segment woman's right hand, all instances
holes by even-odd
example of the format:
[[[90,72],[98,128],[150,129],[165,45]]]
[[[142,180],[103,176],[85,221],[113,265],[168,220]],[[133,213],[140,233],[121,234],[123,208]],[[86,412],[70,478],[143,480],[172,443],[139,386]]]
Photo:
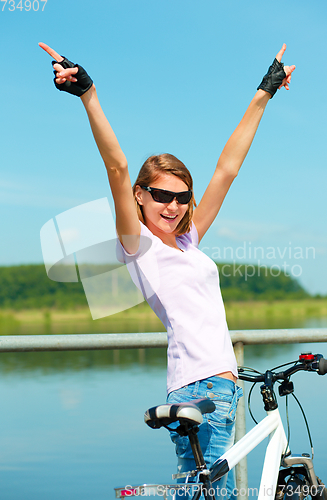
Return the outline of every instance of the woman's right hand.
[[[81,66],[73,63],[67,59],[61,56],[54,50],[42,42],[38,45],[49,54],[54,60],[52,63],[53,65],[55,76],[54,82],[57,89],[67,92],[80,97],[92,87],[93,81]]]

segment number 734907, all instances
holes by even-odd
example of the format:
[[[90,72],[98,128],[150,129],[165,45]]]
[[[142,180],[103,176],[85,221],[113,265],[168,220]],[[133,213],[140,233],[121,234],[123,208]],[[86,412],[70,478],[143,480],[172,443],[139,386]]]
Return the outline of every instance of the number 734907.
[[[7,10],[12,11],[18,10],[23,11],[29,11],[31,10],[36,11],[40,11],[38,10],[44,11],[45,6],[47,2],[47,0],[23,0],[19,0],[16,4],[15,0],[0,0],[3,4],[2,11],[4,11],[7,5]]]

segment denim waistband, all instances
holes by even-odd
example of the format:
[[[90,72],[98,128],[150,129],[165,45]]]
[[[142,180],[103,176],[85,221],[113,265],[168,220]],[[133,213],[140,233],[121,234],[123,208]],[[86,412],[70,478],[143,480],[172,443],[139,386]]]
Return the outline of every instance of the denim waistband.
[[[224,378],[217,376],[212,376],[205,379],[197,381],[174,391],[169,394],[176,393],[184,394],[194,398],[208,397],[208,392],[230,395],[238,394],[238,398],[242,396],[243,393],[241,388],[235,384],[235,382],[229,379]]]

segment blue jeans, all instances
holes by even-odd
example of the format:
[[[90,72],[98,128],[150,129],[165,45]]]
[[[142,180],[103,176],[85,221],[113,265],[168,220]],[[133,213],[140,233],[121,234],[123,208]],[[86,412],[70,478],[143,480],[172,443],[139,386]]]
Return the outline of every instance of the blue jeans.
[[[234,444],[235,428],[235,419],[238,400],[243,394],[242,389],[231,380],[216,376],[212,376],[204,380],[201,380],[183,387],[170,393],[167,398],[167,403],[171,404],[190,401],[205,397],[213,400],[216,406],[216,410],[212,413],[203,415],[203,421],[199,428],[198,437],[205,461],[208,468],[225,452]],[[176,432],[171,431],[171,438],[176,446],[176,452],[178,459],[178,464],[177,471],[180,473],[195,470],[196,466],[188,437],[182,437]],[[232,500],[236,499],[235,490],[235,476],[234,469],[214,484],[216,496],[222,498],[224,497]],[[177,481],[180,482],[185,482],[185,478]],[[176,423],[175,428],[180,424]],[[190,478],[189,482],[195,479]]]

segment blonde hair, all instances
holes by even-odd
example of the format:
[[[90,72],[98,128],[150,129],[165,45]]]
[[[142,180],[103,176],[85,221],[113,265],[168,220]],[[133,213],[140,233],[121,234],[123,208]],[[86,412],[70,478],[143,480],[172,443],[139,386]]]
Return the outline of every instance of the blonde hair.
[[[193,182],[191,174],[184,164],[173,155],[167,153],[163,154],[150,156],[142,166],[133,187],[134,198],[135,195],[136,186],[149,186],[159,178],[161,174],[170,174],[178,177],[187,185],[189,190],[192,190],[192,196],[188,206],[188,208],[183,218],[178,225],[176,229],[176,235],[180,235],[189,232],[193,214],[193,209],[196,205],[193,192]],[[143,223],[145,223],[142,206],[140,206],[135,198],[139,220]]]

